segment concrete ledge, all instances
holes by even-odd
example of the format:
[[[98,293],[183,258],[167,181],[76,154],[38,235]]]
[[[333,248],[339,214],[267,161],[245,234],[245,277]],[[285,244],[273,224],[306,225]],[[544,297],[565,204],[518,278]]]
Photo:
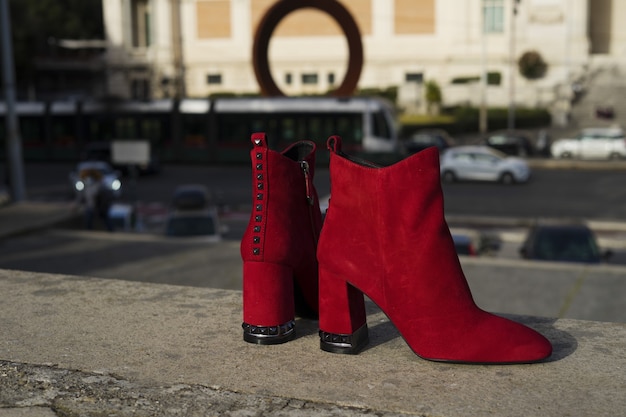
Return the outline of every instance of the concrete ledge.
[[[295,341],[279,346],[258,346],[244,343],[241,338],[241,292],[0,270],[0,382],[0,417],[24,408],[40,407],[60,415],[242,415],[375,415],[480,416],[495,415],[518,416],[617,416],[626,411],[626,328],[624,324],[517,316],[511,317],[540,331],[553,342],[554,355],[544,363],[529,365],[490,366],[462,365],[429,362],[416,357],[383,314],[370,304],[368,314],[372,341],[368,349],[356,356],[335,355],[319,351],[315,321],[298,321],[299,336]]]

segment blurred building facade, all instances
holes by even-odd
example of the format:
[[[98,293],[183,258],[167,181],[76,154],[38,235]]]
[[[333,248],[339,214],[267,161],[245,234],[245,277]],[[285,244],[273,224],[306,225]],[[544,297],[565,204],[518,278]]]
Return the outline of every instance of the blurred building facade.
[[[339,0],[353,15],[361,31],[365,58],[359,89],[397,87],[400,102],[418,108],[422,105],[423,83],[433,80],[442,88],[444,104],[478,104],[486,93],[490,105],[505,105],[512,100],[521,105],[546,105],[570,94],[572,85],[598,62],[626,61],[626,0]],[[201,97],[223,93],[255,93],[259,91],[252,65],[252,48],[255,30],[262,16],[276,0],[102,0],[107,40],[106,66],[108,95],[124,98]],[[284,93],[289,95],[323,93],[340,84],[347,67],[348,47],[340,28],[330,16],[314,9],[300,9],[284,18],[274,32],[270,44],[269,57],[274,80]],[[524,79],[517,70],[516,60],[526,51],[538,51],[549,66],[544,78],[531,81]],[[484,90],[481,75],[491,73],[489,84]]]

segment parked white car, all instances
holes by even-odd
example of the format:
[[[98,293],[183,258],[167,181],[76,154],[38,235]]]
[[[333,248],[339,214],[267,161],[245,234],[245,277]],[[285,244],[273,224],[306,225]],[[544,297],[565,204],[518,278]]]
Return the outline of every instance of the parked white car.
[[[551,153],[553,157],[558,158],[602,159],[615,159],[626,158],[626,139],[624,132],[621,128],[588,128],[582,130],[575,138],[561,139],[554,142],[551,147]]]
[[[442,156],[440,167],[442,180],[446,182],[465,181],[485,181],[500,182],[504,184],[525,183],[530,177],[531,171],[526,161],[520,158],[508,156],[487,146],[460,146],[447,149]]]

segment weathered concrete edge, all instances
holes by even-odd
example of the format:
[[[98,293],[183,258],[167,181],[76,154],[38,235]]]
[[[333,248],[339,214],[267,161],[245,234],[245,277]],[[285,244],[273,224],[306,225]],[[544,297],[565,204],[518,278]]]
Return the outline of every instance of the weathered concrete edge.
[[[7,319],[4,336],[16,331],[14,338],[8,338],[5,360],[54,368],[57,363],[68,372],[78,369],[84,370],[87,377],[124,375],[122,382],[132,381],[158,391],[183,386],[211,388],[223,392],[245,392],[255,401],[272,401],[277,398],[298,398],[299,403],[330,405],[363,412],[377,410],[377,415],[432,415],[445,416],[492,415],[494,409],[511,416],[550,415],[571,415],[573,409],[578,415],[615,416],[616,410],[624,409],[624,398],[614,393],[623,392],[626,381],[621,373],[625,358],[626,326],[607,323],[516,317],[520,322],[537,327],[553,341],[556,351],[548,362],[527,366],[477,366],[449,365],[418,360],[378,312],[372,311],[372,348],[357,356],[330,355],[315,348],[316,322],[302,322],[304,333],[293,342],[269,349],[242,343],[240,336],[240,292],[53,275],[5,271],[7,293],[15,303],[0,304]],[[346,415],[346,413],[325,410],[312,415]],[[86,391],[84,403],[94,403],[98,398]],[[36,375],[35,381],[42,385],[52,378]],[[122,389],[130,392],[135,385],[122,385]],[[194,321],[190,312],[201,311]],[[111,345],[102,345],[102,334]],[[267,415],[303,414],[285,412]],[[38,322],[37,326],[28,326],[30,320]],[[32,354],[38,344],[40,354]],[[140,402],[145,397],[130,396]],[[211,335],[214,343],[205,343]],[[164,415],[176,415],[168,410]]]
[[[27,415],[36,414],[34,409],[47,409],[60,416],[116,415],[121,417],[142,415],[159,416],[218,415],[309,416],[386,416],[390,417],[407,415],[363,408],[344,406],[291,398],[243,393],[226,390],[217,386],[205,386],[197,384],[181,384],[157,386],[142,385],[115,375],[59,368],[49,364],[40,365],[0,361],[0,417],[3,409],[23,409]]]

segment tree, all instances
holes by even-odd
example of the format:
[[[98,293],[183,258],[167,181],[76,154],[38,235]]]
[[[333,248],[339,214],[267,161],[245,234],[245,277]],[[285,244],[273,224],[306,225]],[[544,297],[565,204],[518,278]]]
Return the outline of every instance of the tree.
[[[102,14],[102,0],[10,0],[10,10],[11,18],[14,56],[17,85],[23,88],[31,84],[34,75],[35,59],[38,57],[54,55],[55,51],[55,41],[59,39],[104,39],[104,26]]]
[[[521,55],[518,61],[518,66],[520,74],[525,78],[529,80],[534,80],[542,78],[547,73],[548,66],[539,52],[535,51],[528,51]]]
[[[442,93],[440,88],[436,81],[430,80],[425,83],[426,92],[425,90],[425,99],[426,99],[428,114],[433,113],[437,114],[439,111],[439,107],[442,102]]]

